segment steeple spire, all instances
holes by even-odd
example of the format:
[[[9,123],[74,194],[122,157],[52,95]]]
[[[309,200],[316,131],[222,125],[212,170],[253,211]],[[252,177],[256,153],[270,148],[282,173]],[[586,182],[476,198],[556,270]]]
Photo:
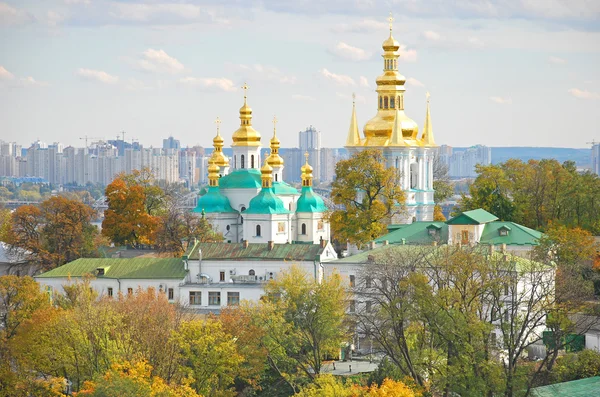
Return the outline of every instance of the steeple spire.
[[[348,133],[346,144],[345,146],[360,146],[360,135],[357,120],[355,106],[355,102],[356,96],[353,92],[353,107],[352,111],[351,122]]]
[[[394,146],[404,146],[405,144],[402,129],[400,110],[399,108],[396,108],[395,117],[393,126],[392,133],[390,140],[389,145]]]
[[[424,145],[429,146],[436,146],[434,139],[432,128],[431,118],[430,113],[430,96],[429,92],[426,93],[427,103],[426,118],[424,123],[422,139]]]

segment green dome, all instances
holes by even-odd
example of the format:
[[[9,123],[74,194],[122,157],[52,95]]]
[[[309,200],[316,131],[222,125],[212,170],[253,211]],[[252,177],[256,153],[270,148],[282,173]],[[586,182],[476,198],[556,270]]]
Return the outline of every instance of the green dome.
[[[215,186],[208,187],[207,193],[200,197],[197,205],[193,212],[200,213],[204,212],[207,213],[219,213],[236,212],[231,206],[228,198],[219,192],[219,187]]]
[[[200,189],[199,194],[199,196],[202,196],[206,194],[207,193],[207,189],[206,186],[204,186]]]
[[[273,190],[275,194],[280,195],[297,195],[299,194],[297,189],[284,182],[278,181],[277,182],[273,182]]]
[[[285,214],[290,212],[285,206],[282,200],[275,195],[272,188],[263,188],[259,193],[259,194],[250,200],[248,209],[242,213],[245,214]]]
[[[302,188],[302,192],[297,202],[296,212],[325,212],[329,209],[325,205],[323,199],[317,194],[313,192],[312,187],[306,186]]]
[[[221,189],[249,188],[260,189],[262,185],[261,180],[261,175],[260,170],[254,169],[240,169],[232,172],[227,175],[223,176],[219,179],[219,185]]]

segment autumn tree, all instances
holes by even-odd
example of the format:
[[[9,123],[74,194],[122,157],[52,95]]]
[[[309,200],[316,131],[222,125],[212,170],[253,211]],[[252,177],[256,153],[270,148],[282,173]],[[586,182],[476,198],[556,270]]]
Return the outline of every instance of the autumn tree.
[[[405,195],[398,182],[400,176],[398,170],[393,167],[387,168],[382,151],[369,149],[355,154],[350,159],[339,161],[336,165],[336,178],[332,185],[331,197],[334,203],[343,208],[333,212],[330,217],[332,232],[334,238],[343,243],[348,241],[359,246],[380,236],[385,233],[387,224],[391,222],[395,215],[401,214],[404,209]]]
[[[117,244],[130,245],[136,247],[142,244],[151,244],[159,222],[159,218],[151,214],[148,209],[154,210],[154,200],[151,205],[146,202],[147,198],[144,186],[130,182],[130,183],[122,177],[118,177],[106,187],[106,197],[108,204],[108,208],[104,214],[104,219],[102,223],[102,234],[110,239],[113,243]]]
[[[315,379],[315,382],[308,385],[294,396],[301,397],[416,397],[421,395],[414,391],[402,382],[389,379],[385,379],[381,385],[374,384],[368,387],[341,381],[339,377],[335,377],[331,375],[321,375]]]
[[[20,207],[14,211],[9,221],[10,225],[6,234],[6,242],[11,245],[13,249],[28,256],[45,270],[53,268],[81,257],[91,256],[95,255],[98,230],[91,222],[94,215],[93,209],[79,201],[60,196],[54,196],[43,202],[39,207],[27,205]]]

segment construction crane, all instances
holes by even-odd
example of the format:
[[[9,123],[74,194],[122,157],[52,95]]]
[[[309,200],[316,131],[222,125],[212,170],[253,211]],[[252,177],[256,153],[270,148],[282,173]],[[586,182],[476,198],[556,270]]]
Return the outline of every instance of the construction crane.
[[[585,143],[593,146],[594,146],[598,144],[600,144],[600,142],[596,141],[594,138],[591,142],[587,142]]]
[[[85,141],[85,147],[88,148],[88,140],[99,139],[103,139],[103,137],[91,137],[86,135],[83,137],[78,138]]]

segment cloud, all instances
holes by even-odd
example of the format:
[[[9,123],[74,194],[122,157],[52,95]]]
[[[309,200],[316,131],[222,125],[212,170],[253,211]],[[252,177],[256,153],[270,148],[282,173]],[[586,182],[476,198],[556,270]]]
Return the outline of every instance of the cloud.
[[[549,62],[555,64],[565,64],[568,62],[565,59],[553,56],[550,56],[548,59]]]
[[[14,79],[15,76],[10,72],[0,65],[0,80],[10,80]]]
[[[64,0],[65,4],[70,5],[78,5],[80,4],[85,5],[89,5],[91,4],[91,0]]]
[[[185,3],[156,3],[152,4],[134,3],[119,3],[113,2],[107,16],[120,23],[131,24],[170,25],[175,25],[199,23],[209,23],[230,24],[229,20],[220,16],[217,12],[206,7],[201,7],[197,5]]]
[[[55,11],[49,10],[48,12],[47,10],[45,21],[47,25],[51,28],[53,28],[57,26],[67,19],[66,15]]]
[[[337,74],[328,71],[325,67],[318,72],[327,79],[334,81],[335,83],[339,85],[344,86],[352,85],[352,86],[356,85],[355,81],[350,76]]]
[[[311,96],[297,94],[293,94],[295,95],[292,95],[292,99],[298,100],[301,101],[314,101],[317,99]]]
[[[360,48],[349,45],[343,42],[339,42],[330,52],[337,56],[347,60],[356,61],[362,61],[370,59],[372,54]]]
[[[28,77],[22,78],[19,79],[18,85],[22,87],[30,87],[34,86],[41,87],[45,87],[49,85],[48,83],[35,80],[33,77],[29,76]]]
[[[352,24],[339,24],[332,28],[333,31],[341,33],[351,32],[352,33],[363,33],[377,31],[384,31],[388,28],[388,24],[384,22],[370,19],[366,19]]]
[[[586,90],[581,90],[576,88],[572,88],[567,91],[573,96],[577,98],[583,99],[596,100],[600,99],[600,94],[595,92],[591,92]]]
[[[81,68],[79,68],[76,73],[79,77],[85,80],[98,82],[106,84],[114,84],[118,82],[118,77],[109,74],[103,71]]]
[[[287,75],[274,66],[259,64],[248,65],[244,64],[227,64],[230,66],[238,73],[240,73],[249,80],[258,80],[281,83],[282,84],[295,84],[297,79],[292,75]]]
[[[434,31],[428,30],[423,33],[423,36],[427,39],[433,41],[438,41],[443,39],[440,34]]]
[[[24,24],[30,22],[34,20],[33,16],[25,11],[19,10],[4,2],[0,2],[0,26],[10,26]]]
[[[142,81],[135,79],[130,79],[125,83],[124,88],[129,91],[145,91],[152,90],[153,88]]]
[[[399,59],[402,61],[411,62],[416,62],[417,60],[417,51],[413,49],[408,49],[406,45],[400,45],[399,51],[400,57]]]
[[[185,67],[176,59],[170,56],[162,49],[158,50],[152,49],[150,48],[143,52],[143,59],[138,61],[138,66],[144,70],[150,72],[154,72],[176,74],[184,71]]]
[[[360,86],[368,88],[369,87],[370,87],[369,81],[368,81],[367,77],[363,76],[360,76],[359,82],[360,84]]]
[[[498,104],[504,105],[505,104],[509,105],[512,104],[512,100],[511,99],[507,97],[507,98],[495,96],[491,96],[489,99],[494,102]]]
[[[406,80],[407,85],[408,84],[417,87],[424,87],[424,84],[420,81],[414,78],[411,77]]]
[[[226,78],[203,78],[187,77],[179,80],[180,83],[183,84],[201,88],[203,89],[216,90],[228,92],[236,91],[236,87],[232,81]]]
[[[476,37],[468,37],[467,39],[467,43],[471,46],[477,48],[481,48],[484,46],[484,42],[480,39]]]

